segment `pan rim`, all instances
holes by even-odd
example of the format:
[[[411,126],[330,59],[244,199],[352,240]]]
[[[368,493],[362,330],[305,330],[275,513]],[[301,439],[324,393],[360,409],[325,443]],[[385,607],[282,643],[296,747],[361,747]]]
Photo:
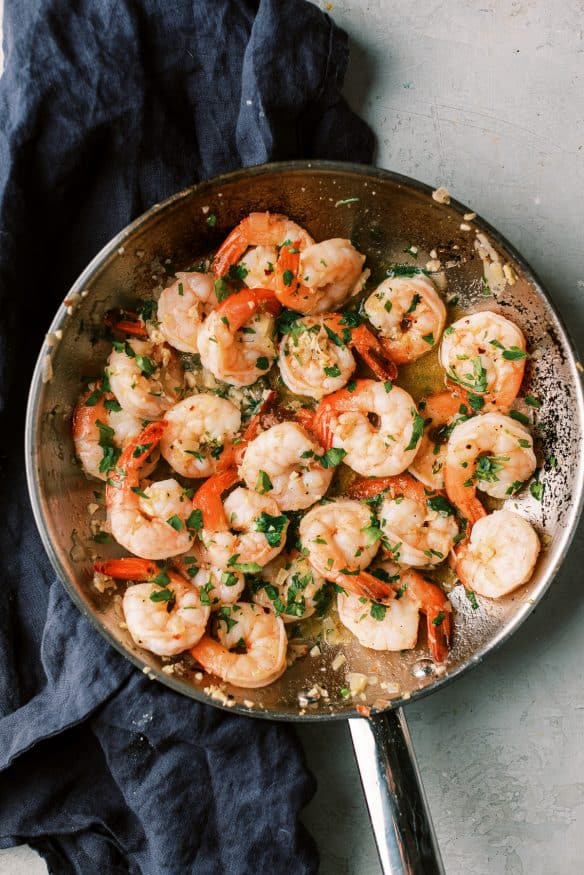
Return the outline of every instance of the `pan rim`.
[[[192,185],[153,205],[124,228],[101,248],[73,283],[63,300],[82,291],[99,271],[103,263],[145,224],[194,192],[211,188],[215,189],[244,177],[295,172],[338,173],[365,176],[373,180],[387,180],[414,191],[431,197],[433,189],[430,185],[399,173],[372,165],[344,162],[313,160],[295,160],[269,163],[241,168]],[[145,670],[144,661],[132,653],[101,624],[97,613],[90,610],[72,583],[53,546],[43,514],[43,493],[35,463],[44,359],[47,351],[44,341],[35,364],[28,397],[25,420],[25,463],[28,492],[36,525],[46,552],[58,578],[78,608],[110,645],[139,669]],[[581,446],[572,500],[564,527],[555,548],[556,562],[536,597],[525,603],[499,634],[449,674],[435,679],[432,684],[391,701],[385,709],[372,711],[372,716],[401,707],[438,691],[481,662],[510,638],[524,622],[545,596],[563,563],[576,532],[584,504],[584,446]],[[339,712],[307,712],[303,714],[255,709],[236,704],[230,707],[214,699],[201,688],[175,680],[158,669],[147,666],[149,676],[184,696],[241,716],[298,723],[343,720],[361,717],[355,709]],[[569,366],[575,391],[575,401],[580,418],[584,423],[584,392],[576,365],[578,354],[575,344],[553,300],[528,262],[505,237],[477,214],[473,224],[509,252],[539,296],[543,298],[553,313],[563,343],[569,354]],[[57,331],[68,317],[66,306],[61,303],[46,333]],[[472,210],[452,197],[448,206],[462,215]]]

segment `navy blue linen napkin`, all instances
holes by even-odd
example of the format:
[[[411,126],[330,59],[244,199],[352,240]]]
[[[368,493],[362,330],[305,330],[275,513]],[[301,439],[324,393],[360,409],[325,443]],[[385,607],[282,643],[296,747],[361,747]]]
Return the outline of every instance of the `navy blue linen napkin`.
[[[23,454],[24,404],[34,359],[51,316],[79,270],[108,239],[149,206],[193,182],[239,166],[298,157],[371,161],[372,133],[350,110],[339,94],[348,60],[347,37],[315,5],[297,0],[5,0],[5,71],[0,83],[0,393],[2,422],[0,555],[2,587],[0,603],[0,848],[28,841],[45,857],[52,873],[220,874],[315,872],[316,849],[297,818],[315,790],[294,733],[286,726],[233,716],[193,702],[151,682],[118,655],[80,615],[55,577],[36,532],[25,488]]]

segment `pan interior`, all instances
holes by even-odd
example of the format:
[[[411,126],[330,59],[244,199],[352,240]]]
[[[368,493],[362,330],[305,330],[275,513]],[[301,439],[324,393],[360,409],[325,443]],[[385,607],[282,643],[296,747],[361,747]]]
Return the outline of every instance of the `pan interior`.
[[[184,694],[258,716],[315,719],[352,715],[357,704],[386,708],[433,690],[474,662],[516,628],[548,586],[567,547],[580,508],[582,487],[582,397],[572,349],[556,314],[529,269],[505,241],[478,219],[471,222],[472,230],[465,230],[461,205],[435,203],[428,188],[390,173],[345,165],[296,163],[243,170],[195,187],[156,207],[117,237],[96,257],[67,296],[72,313],[61,307],[51,327],[53,346],[42,349],[32,386],[27,426],[27,465],[33,508],[48,553],[70,594],[111,643],[150,674]],[[325,639],[303,635],[314,653],[296,660],[278,682],[258,691],[221,686],[183,661],[172,669],[157,657],[135,646],[121,624],[120,593],[97,591],[92,583],[91,561],[94,556],[120,555],[115,546],[96,544],[91,538],[87,507],[94,502],[95,481],[89,481],[74,462],[70,416],[84,378],[98,376],[110,348],[96,332],[106,309],[134,305],[136,298],[151,298],[153,288],[166,285],[170,276],[216,246],[231,228],[251,210],[285,212],[318,239],[350,237],[378,276],[392,263],[414,263],[424,267],[434,249],[446,270],[448,298],[458,297],[462,309],[494,309],[520,325],[532,351],[527,370],[527,390],[542,401],[533,431],[544,490],[541,503],[525,489],[507,504],[533,522],[542,539],[543,551],[531,583],[496,603],[483,599],[475,610],[460,585],[449,594],[456,611],[454,645],[446,667],[437,671],[428,655],[422,633],[417,650],[401,653],[379,653],[361,648],[350,634],[332,623]],[[493,296],[483,294],[483,265],[474,248],[475,230],[485,232],[504,262],[510,264],[518,280]],[[368,676],[368,687],[356,699],[344,698],[348,671]],[[52,378],[43,383],[48,354],[51,358]],[[415,261],[403,251],[414,245],[420,250]],[[340,651],[347,661],[334,661]]]

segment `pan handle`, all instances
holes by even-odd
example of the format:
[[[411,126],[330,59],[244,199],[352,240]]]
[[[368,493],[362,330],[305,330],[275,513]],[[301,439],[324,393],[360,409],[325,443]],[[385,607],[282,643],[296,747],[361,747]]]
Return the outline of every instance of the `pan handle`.
[[[401,708],[363,718],[351,718],[348,722],[357,763],[384,875],[444,875],[443,865],[405,716]]]

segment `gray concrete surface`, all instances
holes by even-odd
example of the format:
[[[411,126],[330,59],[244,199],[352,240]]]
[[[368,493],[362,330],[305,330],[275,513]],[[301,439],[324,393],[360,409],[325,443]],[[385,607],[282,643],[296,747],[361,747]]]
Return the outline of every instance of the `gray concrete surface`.
[[[508,236],[540,274],[584,349],[584,243],[582,231],[582,199],[584,180],[584,3],[571,0],[471,0],[399,2],[392,0],[339,0],[326,5],[334,19],[350,33],[353,45],[346,93],[351,103],[371,124],[379,137],[377,164],[434,184],[443,184]],[[584,531],[582,527],[565,564],[546,599],[515,637],[486,663],[444,691],[407,711],[448,875],[576,875],[584,870],[584,726],[583,645],[584,602],[581,585],[584,562]],[[345,725],[335,724],[325,728],[307,727],[300,732],[308,760],[319,781],[319,790],[304,819],[320,846],[323,875],[379,875],[380,870]],[[0,875],[36,875],[46,870],[32,852],[20,849],[0,853]]]

